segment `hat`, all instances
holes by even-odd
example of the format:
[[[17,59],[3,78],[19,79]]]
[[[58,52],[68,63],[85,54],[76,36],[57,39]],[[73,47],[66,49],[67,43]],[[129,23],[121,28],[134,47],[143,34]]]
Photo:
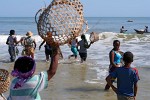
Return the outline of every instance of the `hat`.
[[[0,69],[0,93],[3,93],[7,91],[9,87],[10,83],[9,71],[8,73],[8,71],[4,69]]]
[[[14,35],[15,34],[15,30],[10,30],[10,34],[8,35]]]
[[[30,31],[29,30],[26,34],[26,36],[32,36],[34,34]]]

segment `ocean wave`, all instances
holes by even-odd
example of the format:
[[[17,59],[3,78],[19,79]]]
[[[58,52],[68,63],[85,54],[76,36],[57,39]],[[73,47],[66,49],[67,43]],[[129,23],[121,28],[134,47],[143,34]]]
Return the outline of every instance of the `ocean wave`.
[[[100,33],[96,33],[99,35],[99,39],[102,40],[103,40],[104,43],[111,42],[113,42],[111,41],[116,39],[120,40],[122,43],[122,41],[126,42],[130,42],[128,41],[133,42],[150,42],[150,34],[141,34],[143,35],[139,34],[125,34],[121,33],[109,32],[104,32]],[[2,44],[6,43],[6,41],[9,35],[0,35],[1,39],[0,40],[0,44]],[[42,42],[42,38],[38,35],[34,35],[33,37],[36,41],[37,43]],[[21,39],[21,37],[25,37],[25,35],[16,35],[18,41],[19,40]],[[87,41],[90,41],[89,36],[90,38],[90,34],[85,34],[85,35],[87,39]],[[82,40],[81,39],[80,35],[79,37],[77,37],[78,40]]]

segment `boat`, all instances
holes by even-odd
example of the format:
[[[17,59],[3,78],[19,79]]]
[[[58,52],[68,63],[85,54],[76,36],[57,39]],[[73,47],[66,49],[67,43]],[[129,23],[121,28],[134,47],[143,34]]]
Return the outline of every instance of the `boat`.
[[[134,29],[138,35],[139,34],[150,33],[150,32],[145,32],[144,30],[140,30]]]
[[[133,22],[133,20],[129,20],[126,22]]]

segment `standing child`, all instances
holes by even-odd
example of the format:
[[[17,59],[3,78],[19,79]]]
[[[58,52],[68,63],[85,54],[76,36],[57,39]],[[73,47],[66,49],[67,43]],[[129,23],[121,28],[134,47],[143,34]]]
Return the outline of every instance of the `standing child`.
[[[55,74],[57,69],[59,56],[58,53],[58,46],[56,43],[55,51],[52,52],[56,55],[54,55],[52,56],[50,66],[48,70],[47,71],[43,71],[38,75],[33,75],[36,69],[36,64],[34,59],[30,57],[26,56],[21,57],[16,60],[14,67],[14,69],[11,74],[12,74],[12,76],[16,77],[12,82],[10,89],[10,94],[8,98],[8,100],[37,100],[41,100],[39,93],[41,91],[46,88],[47,88],[48,84],[48,82]]]
[[[123,67],[119,67],[117,68],[111,73],[107,76],[106,80],[109,85],[117,95],[118,100],[135,100],[136,94],[137,94],[137,90],[138,88],[137,83],[139,79],[138,73],[137,70],[133,69],[132,67],[131,69],[131,64],[133,61],[133,54],[130,52],[125,52],[123,58],[123,60],[125,64]],[[111,81],[113,81],[111,80],[115,78],[117,78],[117,88],[113,85]]]
[[[17,39],[15,35],[15,30],[10,30],[10,34],[8,35],[10,35],[7,39],[6,44],[9,46],[8,49],[10,56],[11,63],[12,62],[14,62],[16,58],[16,49]]]

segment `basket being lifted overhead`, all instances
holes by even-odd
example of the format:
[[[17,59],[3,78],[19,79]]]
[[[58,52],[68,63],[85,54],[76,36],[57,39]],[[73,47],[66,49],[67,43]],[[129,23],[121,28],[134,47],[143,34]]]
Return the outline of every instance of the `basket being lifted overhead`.
[[[56,41],[61,45],[66,43],[73,38],[73,33],[76,36],[78,36],[84,33],[88,30],[88,26],[86,22],[84,21],[83,12],[83,6],[80,2],[79,0],[53,0],[50,5],[46,8],[42,9],[39,10],[36,15],[35,18],[37,24],[38,34],[44,39],[46,37],[46,33],[48,32],[52,32],[52,34],[54,41]],[[41,12],[38,18],[39,18],[37,22],[37,16],[39,13],[40,12]]]

